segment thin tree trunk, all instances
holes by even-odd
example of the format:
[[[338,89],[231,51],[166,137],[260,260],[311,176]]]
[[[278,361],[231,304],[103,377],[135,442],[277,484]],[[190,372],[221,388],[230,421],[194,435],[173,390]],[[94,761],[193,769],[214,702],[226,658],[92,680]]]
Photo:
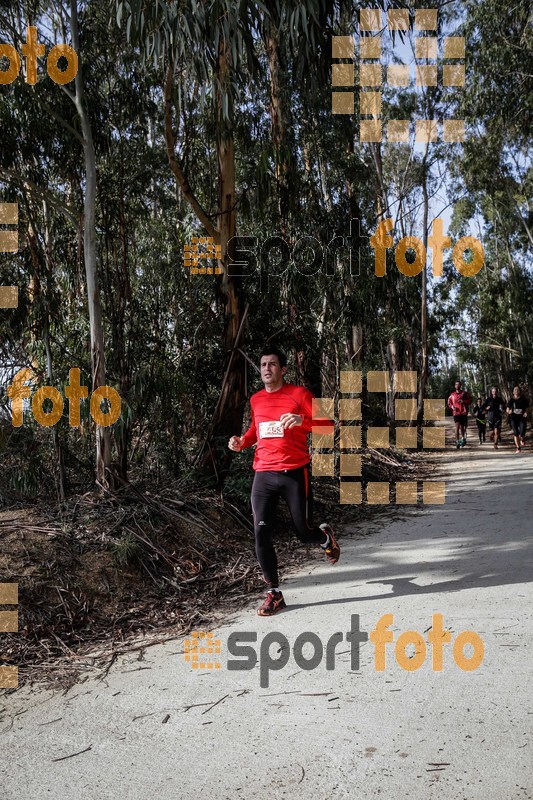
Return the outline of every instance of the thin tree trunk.
[[[66,476],[64,464],[63,450],[60,439],[58,425],[52,426],[52,436],[54,448],[56,454],[58,470],[58,487],[60,500],[63,501],[66,496]],[[44,235],[44,256],[48,277],[52,274],[50,231],[49,210],[46,199],[43,199]],[[49,333],[50,325],[50,316],[47,302],[44,327],[43,338],[46,354],[47,376],[51,386],[53,383],[53,367],[52,356]]]
[[[75,96],[69,95],[75,104],[81,126],[85,164],[84,227],[84,235],[83,242],[85,269],[90,327],[92,386],[93,391],[98,387],[106,384],[105,356],[103,326],[97,269],[95,208],[96,198],[96,159],[90,119],[88,115],[82,73],[82,63],[80,58],[79,68],[75,78]],[[96,480],[104,489],[113,483],[111,471],[111,428],[96,425]],[[81,54],[79,35],[77,0],[70,0],[71,26],[73,46],[77,53]]]
[[[287,126],[286,120],[290,115],[290,111],[285,104],[282,83],[283,70],[281,65],[279,45],[279,34],[271,20],[267,25],[265,36],[265,47],[268,60],[270,79],[270,106],[272,139],[276,153],[276,178],[278,189],[278,211],[281,229],[281,235],[285,240],[288,235],[289,225],[290,194],[291,152],[289,144],[286,140],[287,130],[292,130],[292,122],[289,118]]]
[[[427,270],[425,265],[421,274],[422,281],[421,300],[421,360],[419,386],[418,395],[417,424],[421,425],[423,420],[423,401],[425,394],[428,375],[428,347],[427,324]],[[423,242],[426,253],[428,244],[428,224],[429,202],[427,183],[427,174],[425,160],[424,161],[424,167],[422,188],[423,194]]]

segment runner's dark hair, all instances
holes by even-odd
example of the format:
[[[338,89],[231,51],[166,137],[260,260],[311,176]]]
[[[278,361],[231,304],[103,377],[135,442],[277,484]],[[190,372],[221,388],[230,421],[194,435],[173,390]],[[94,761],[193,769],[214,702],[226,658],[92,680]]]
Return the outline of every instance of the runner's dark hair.
[[[287,358],[285,354],[280,350],[276,347],[269,347],[267,344],[263,349],[260,355],[260,359],[268,355],[273,355],[277,356],[281,368],[287,366]]]

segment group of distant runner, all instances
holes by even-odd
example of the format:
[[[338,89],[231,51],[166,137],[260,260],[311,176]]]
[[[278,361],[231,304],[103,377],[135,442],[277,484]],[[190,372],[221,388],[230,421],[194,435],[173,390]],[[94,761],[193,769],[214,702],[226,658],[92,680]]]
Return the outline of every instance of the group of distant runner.
[[[514,386],[511,399],[506,403],[499,394],[497,387],[492,387],[489,397],[484,401],[479,395],[471,412],[475,416],[480,445],[485,442],[487,426],[490,432],[490,439],[497,450],[501,437],[501,431],[504,412],[508,415],[509,423],[512,429],[516,449],[515,453],[520,453],[525,445],[525,440],[529,403],[519,386]],[[462,381],[456,381],[454,390],[448,398],[448,405],[452,412],[456,431],[456,445],[458,449],[465,446],[469,409],[473,402],[472,396],[462,388]]]

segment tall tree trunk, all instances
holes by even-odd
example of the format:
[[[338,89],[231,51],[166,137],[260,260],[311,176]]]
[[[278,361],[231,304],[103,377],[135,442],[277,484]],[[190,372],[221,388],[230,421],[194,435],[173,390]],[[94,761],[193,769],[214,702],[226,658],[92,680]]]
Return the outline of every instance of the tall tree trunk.
[[[49,227],[49,211],[47,201],[42,201],[44,225],[43,244],[43,257],[40,256],[39,237],[36,220],[33,214],[24,184],[23,189],[29,222],[28,239],[32,263],[34,268],[29,294],[37,319],[37,326],[41,328],[42,341],[44,346],[46,366],[45,371],[49,385],[53,385],[53,365],[49,334],[50,324],[49,299],[43,296],[41,276],[44,272],[45,284],[48,288],[48,292],[52,291],[51,277],[53,270],[51,259],[51,249]],[[63,453],[57,425],[54,425],[50,431],[57,462],[58,474],[58,497],[62,501],[66,498],[66,478]],[[35,345],[35,335],[32,327],[30,330],[30,342]]]
[[[64,462],[63,449],[60,439],[58,425],[52,426],[52,436],[54,448],[56,455],[58,470],[58,493],[61,501],[65,500],[67,483]],[[51,285],[50,276],[52,275],[53,269],[51,255],[50,224],[49,207],[45,198],[42,202],[43,207],[44,229],[44,257],[47,271],[49,292]],[[50,343],[50,314],[47,300],[43,336],[46,355],[46,365],[47,375],[50,385],[53,385],[53,365],[51,348]]]
[[[387,358],[389,370],[389,381],[390,389],[386,397],[386,410],[388,421],[394,421],[394,398],[395,394],[394,383],[395,374],[400,370],[400,363],[398,349],[398,344],[394,336],[390,336],[387,348]]]
[[[428,347],[427,324],[427,265],[424,265],[421,275],[422,280],[421,299],[421,356],[420,375],[418,393],[417,424],[421,426],[423,419],[423,401],[425,394],[428,375]],[[423,197],[423,242],[426,254],[428,245],[428,224],[429,202],[427,183],[427,173],[426,162],[424,158],[422,187]]]
[[[90,328],[91,354],[92,390],[106,384],[104,337],[97,268],[95,214],[96,192],[96,159],[91,125],[87,110],[82,71],[82,61],[80,56],[79,68],[75,78],[75,96],[69,95],[75,104],[80,121],[82,134],[85,165],[84,222],[84,233],[83,244]],[[96,479],[101,487],[106,488],[113,483],[111,471],[111,428],[96,425]],[[81,54],[79,35],[77,0],[71,0],[70,5],[71,27],[73,47],[77,53]]]
[[[270,105],[272,140],[275,148],[276,160],[276,177],[278,192],[278,211],[282,238],[286,239],[289,233],[290,185],[290,179],[292,155],[290,144],[287,140],[287,130],[292,130],[290,112],[285,102],[285,95],[282,84],[283,74],[279,45],[279,33],[272,21],[266,21],[265,44],[269,68],[270,80]]]
[[[235,163],[233,134],[221,133],[218,147],[220,230],[220,255],[219,266],[223,269],[219,290],[224,306],[224,321],[223,336],[225,377],[218,405],[212,421],[210,438],[207,443],[209,452],[209,459],[221,482],[227,472],[231,461],[231,455],[227,447],[227,441],[231,435],[240,433],[243,419],[245,395],[244,383],[245,379],[244,358],[240,350],[244,334],[243,325],[244,299],[241,276],[233,274],[232,265],[235,259],[235,248],[233,238],[236,234],[235,189]]]
[[[222,339],[224,353],[222,389],[205,440],[195,462],[214,474],[220,486],[231,464],[231,454],[227,447],[227,441],[231,435],[240,433],[244,414],[245,386],[244,359],[240,351],[244,336],[244,296],[241,277],[233,272],[236,219],[235,157],[233,129],[223,117],[223,93],[229,86],[229,54],[221,34],[216,71],[218,80],[217,105],[218,213],[218,226],[214,225],[192,189],[175,152],[176,140],[173,130],[172,117],[175,71],[175,66],[172,62],[167,69],[164,94],[165,110],[165,139],[170,166],[178,182],[183,195],[195,212],[198,219],[220,250],[218,265],[222,272],[217,283],[217,292],[224,308],[224,323]],[[228,107],[232,99],[228,94]],[[230,120],[234,116],[230,108]]]

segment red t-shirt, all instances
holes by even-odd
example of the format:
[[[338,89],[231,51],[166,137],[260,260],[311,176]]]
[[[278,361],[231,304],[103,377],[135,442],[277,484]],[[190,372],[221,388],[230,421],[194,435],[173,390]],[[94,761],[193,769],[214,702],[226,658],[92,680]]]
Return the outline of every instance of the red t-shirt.
[[[280,389],[270,393],[263,389],[252,395],[250,402],[252,414],[251,425],[244,435],[243,447],[247,448],[257,443],[253,466],[255,471],[276,471],[296,469],[309,463],[310,457],[307,441],[309,433],[313,427],[319,427],[321,433],[329,433],[333,431],[333,423],[324,419],[312,419],[312,393],[304,387],[283,383]],[[280,417],[287,412],[303,416],[303,424],[284,430],[279,422]]]
[[[452,411],[453,416],[468,415],[468,408],[474,400],[469,393],[464,390],[458,392],[454,390],[448,399],[448,405]]]

